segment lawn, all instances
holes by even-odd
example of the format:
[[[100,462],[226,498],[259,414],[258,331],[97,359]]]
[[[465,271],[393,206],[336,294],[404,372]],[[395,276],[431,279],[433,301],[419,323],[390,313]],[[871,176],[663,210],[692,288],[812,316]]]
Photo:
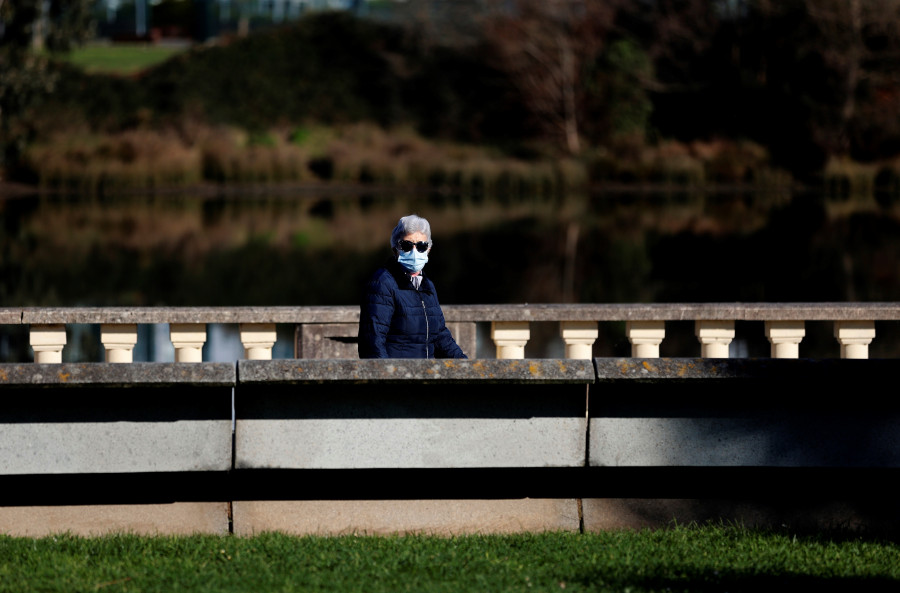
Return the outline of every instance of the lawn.
[[[896,542],[845,537],[803,536],[729,526],[709,526],[638,532],[618,531],[593,534],[558,533],[505,536],[303,537],[269,534],[246,538],[225,536],[145,537],[122,535],[93,538],[60,536],[37,539],[0,537],[0,591],[357,591],[365,592],[514,591],[748,592],[753,591],[900,591],[900,547]]]
[[[143,43],[117,43],[113,44],[92,44],[72,50],[64,59],[90,73],[102,73],[126,75],[133,74],[164,61],[173,55],[186,50],[188,46],[174,45],[158,45]]]

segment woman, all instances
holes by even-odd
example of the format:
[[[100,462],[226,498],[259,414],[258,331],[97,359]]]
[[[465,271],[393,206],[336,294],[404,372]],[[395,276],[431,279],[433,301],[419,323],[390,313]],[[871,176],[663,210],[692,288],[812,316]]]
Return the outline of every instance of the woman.
[[[391,246],[395,256],[389,264],[377,271],[368,283],[361,307],[359,331],[359,358],[466,358],[447,328],[433,282],[422,273],[432,246],[430,225],[427,220],[414,214],[400,219],[391,236]]]

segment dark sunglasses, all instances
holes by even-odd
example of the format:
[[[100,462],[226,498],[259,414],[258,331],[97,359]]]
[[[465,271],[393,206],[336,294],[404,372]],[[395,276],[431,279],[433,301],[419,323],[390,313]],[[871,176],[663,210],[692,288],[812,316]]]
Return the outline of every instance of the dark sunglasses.
[[[415,247],[419,253],[423,253],[427,251],[429,246],[427,242],[422,241],[414,243],[410,241],[406,240],[402,240],[398,242],[398,247],[404,252],[409,252]]]

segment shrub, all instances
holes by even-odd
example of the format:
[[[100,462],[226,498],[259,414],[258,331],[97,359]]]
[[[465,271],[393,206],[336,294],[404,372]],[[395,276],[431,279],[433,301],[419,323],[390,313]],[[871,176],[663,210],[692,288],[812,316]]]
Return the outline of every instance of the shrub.
[[[826,196],[833,199],[844,200],[856,197],[871,196],[874,192],[876,168],[874,165],[861,164],[846,158],[831,157],[827,162],[824,171],[824,183]]]
[[[145,130],[131,130],[103,137],[79,134],[53,136],[49,142],[34,145],[28,149],[24,157],[25,167],[31,171],[42,187],[72,189],[94,193],[120,189],[149,188],[194,183],[200,180],[200,156],[197,150],[183,144],[175,133]]]

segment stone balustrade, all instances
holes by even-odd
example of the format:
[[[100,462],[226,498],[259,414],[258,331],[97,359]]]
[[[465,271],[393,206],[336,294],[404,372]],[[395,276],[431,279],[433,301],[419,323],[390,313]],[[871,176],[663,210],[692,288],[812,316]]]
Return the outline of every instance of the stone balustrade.
[[[476,351],[476,323],[489,323],[497,359],[522,359],[531,336],[532,322],[558,322],[566,358],[589,359],[602,322],[624,322],[633,358],[658,358],[668,321],[693,321],[702,358],[728,358],[736,321],[761,321],[774,358],[798,358],[807,320],[832,322],[841,358],[868,358],[868,348],[875,336],[876,321],[900,321],[900,302],[883,303],[786,303],[572,304],[446,305],[444,310],[448,325],[463,349],[472,356]],[[359,311],[355,306],[326,307],[264,307],[8,308],[0,309],[0,324],[27,324],[30,328],[30,341],[37,363],[60,363],[66,342],[66,325],[78,323],[99,324],[107,362],[132,362],[138,324],[168,323],[176,362],[201,362],[207,324],[238,324],[246,360],[271,360],[278,324],[296,325],[295,357],[300,358],[356,358],[355,343]]]

